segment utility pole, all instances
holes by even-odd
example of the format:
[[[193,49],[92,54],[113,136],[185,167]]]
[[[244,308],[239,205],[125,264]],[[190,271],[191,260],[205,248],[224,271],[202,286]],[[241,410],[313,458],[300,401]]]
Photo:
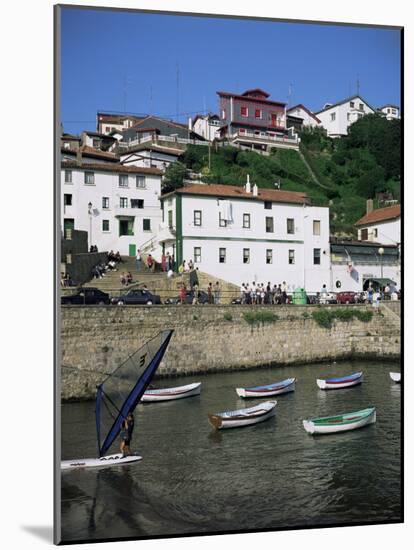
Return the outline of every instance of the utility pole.
[[[177,123],[179,120],[179,65],[177,61],[176,68],[176,117]]]

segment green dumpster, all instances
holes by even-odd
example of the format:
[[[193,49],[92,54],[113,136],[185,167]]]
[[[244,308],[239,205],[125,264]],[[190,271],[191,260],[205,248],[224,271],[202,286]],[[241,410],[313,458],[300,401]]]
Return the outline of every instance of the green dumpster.
[[[307,303],[307,297],[305,289],[301,288],[298,288],[293,291],[292,300],[293,304],[300,305],[306,305]]]

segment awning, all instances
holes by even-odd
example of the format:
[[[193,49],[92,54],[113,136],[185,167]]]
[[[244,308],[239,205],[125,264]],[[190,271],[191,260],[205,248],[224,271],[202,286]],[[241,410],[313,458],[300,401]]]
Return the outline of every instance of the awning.
[[[364,280],[366,281],[370,281],[375,282],[383,286],[385,286],[391,284],[396,285],[396,282],[388,278],[368,278]]]

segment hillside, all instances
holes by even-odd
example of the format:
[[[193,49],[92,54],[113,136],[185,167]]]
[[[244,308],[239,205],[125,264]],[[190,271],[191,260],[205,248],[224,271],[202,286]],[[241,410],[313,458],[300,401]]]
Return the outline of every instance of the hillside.
[[[368,115],[351,126],[348,137],[332,140],[319,129],[302,132],[300,152],[274,148],[267,157],[256,152],[241,150],[235,147],[210,147],[210,167],[208,146],[189,146],[182,158],[182,163],[175,163],[166,172],[165,191],[181,186],[189,170],[201,174],[204,182],[243,185],[249,173],[250,181],[264,188],[273,188],[279,183],[281,189],[306,192],[311,198],[313,204],[330,207],[331,233],[338,236],[355,235],[354,224],[365,212],[367,198],[375,198],[377,193],[390,192],[394,199],[400,200],[401,133],[400,120],[388,121],[379,115]],[[317,184],[305,163],[304,158],[316,178]]]

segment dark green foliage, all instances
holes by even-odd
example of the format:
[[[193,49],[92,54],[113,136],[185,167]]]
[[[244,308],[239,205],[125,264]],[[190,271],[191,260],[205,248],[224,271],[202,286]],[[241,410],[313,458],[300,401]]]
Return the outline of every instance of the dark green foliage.
[[[165,173],[165,177],[162,189],[163,193],[173,191],[183,185],[183,181],[185,177],[187,169],[185,165],[180,162],[177,162],[170,164]]]
[[[374,314],[372,310],[361,310],[352,308],[334,309],[326,308],[328,309],[319,308],[312,312],[312,318],[321,326],[325,328],[331,328],[334,320],[345,322],[351,321],[355,318],[363,322],[370,322]]]
[[[226,321],[232,321],[233,318],[231,313],[229,312],[225,312],[223,316]]]
[[[262,323],[272,323],[278,321],[278,316],[271,312],[267,311],[259,311],[255,312],[253,311],[251,312],[244,312],[243,316],[246,322],[252,325]]]
[[[366,198],[370,198],[375,197],[375,194],[385,190],[385,170],[380,166],[376,166],[371,170],[363,174],[359,179],[356,188],[357,193],[361,196]]]

